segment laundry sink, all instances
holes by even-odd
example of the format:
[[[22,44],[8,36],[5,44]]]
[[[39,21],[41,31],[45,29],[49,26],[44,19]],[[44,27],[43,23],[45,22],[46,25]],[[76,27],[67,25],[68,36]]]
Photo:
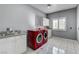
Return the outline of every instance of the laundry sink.
[[[14,36],[20,35],[22,33],[14,32],[0,32],[0,38],[4,38]]]

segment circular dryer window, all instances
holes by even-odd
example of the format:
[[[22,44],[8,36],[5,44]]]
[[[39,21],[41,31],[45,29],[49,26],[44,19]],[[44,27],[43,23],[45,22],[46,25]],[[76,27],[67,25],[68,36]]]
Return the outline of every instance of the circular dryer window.
[[[41,33],[37,35],[36,41],[37,43],[41,43],[42,42],[42,38],[43,38]]]
[[[44,38],[46,41],[47,37],[47,32],[45,32],[44,34]]]

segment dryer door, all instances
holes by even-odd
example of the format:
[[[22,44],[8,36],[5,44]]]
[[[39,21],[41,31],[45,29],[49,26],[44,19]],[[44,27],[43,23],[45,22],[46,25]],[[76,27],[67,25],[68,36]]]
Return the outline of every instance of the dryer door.
[[[48,35],[47,32],[44,32],[44,39],[46,40]]]
[[[43,39],[42,33],[39,33],[37,36],[36,41],[37,43],[41,43]]]

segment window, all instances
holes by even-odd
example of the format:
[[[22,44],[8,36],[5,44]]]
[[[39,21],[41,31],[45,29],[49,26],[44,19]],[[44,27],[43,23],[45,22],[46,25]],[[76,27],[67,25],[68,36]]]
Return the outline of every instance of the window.
[[[53,20],[53,30],[61,30],[65,31],[66,29],[66,18],[64,17],[60,17],[62,18],[54,19]]]
[[[49,26],[49,19],[45,18],[43,18],[43,26]]]
[[[66,21],[65,17],[61,18],[59,20],[59,29],[62,30],[66,30]]]

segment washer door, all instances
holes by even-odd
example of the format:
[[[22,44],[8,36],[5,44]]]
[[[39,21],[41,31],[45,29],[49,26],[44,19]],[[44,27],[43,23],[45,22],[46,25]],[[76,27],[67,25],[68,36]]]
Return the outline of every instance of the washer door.
[[[46,41],[47,37],[47,32],[44,32],[44,38]]]
[[[40,32],[37,36],[36,41],[37,43],[41,43],[43,38],[42,34]]]

